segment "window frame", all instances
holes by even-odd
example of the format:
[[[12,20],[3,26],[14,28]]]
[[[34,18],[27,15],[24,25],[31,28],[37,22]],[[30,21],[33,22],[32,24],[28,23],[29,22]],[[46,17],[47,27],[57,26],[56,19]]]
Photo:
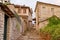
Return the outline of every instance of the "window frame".
[[[26,9],[24,7],[23,12],[24,13],[26,13]]]

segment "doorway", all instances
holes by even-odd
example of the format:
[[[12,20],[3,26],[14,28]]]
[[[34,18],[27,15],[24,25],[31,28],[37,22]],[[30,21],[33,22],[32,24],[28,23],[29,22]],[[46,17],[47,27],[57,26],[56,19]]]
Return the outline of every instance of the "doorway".
[[[7,40],[7,22],[9,17],[6,15],[4,17],[4,40]]]

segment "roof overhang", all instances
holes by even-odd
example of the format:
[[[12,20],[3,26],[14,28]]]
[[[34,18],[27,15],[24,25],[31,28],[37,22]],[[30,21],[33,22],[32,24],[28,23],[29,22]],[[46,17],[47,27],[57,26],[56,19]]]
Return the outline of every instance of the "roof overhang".
[[[11,9],[8,8],[8,6],[2,3],[0,3],[0,6],[3,11],[7,13],[4,13],[8,15],[11,17],[15,17],[20,24],[22,24],[21,20],[19,16],[15,10]]]
[[[7,7],[8,6],[2,3],[0,3],[0,5],[1,9],[6,13],[4,14],[10,15],[8,16],[13,17],[14,15],[11,10]]]
[[[28,9],[31,14],[33,13],[32,7],[31,9],[30,7],[23,5],[24,6],[19,5],[15,5],[13,4],[15,7],[16,8]]]
[[[44,4],[54,6],[60,7],[60,5],[59,5],[48,3],[37,1],[36,6],[34,12],[36,12],[37,6],[40,4]]]

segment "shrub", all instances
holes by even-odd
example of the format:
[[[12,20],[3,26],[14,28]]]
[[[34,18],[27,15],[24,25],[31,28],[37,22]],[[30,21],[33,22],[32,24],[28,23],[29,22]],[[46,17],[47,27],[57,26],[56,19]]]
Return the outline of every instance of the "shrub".
[[[53,16],[48,19],[49,23],[48,24],[45,28],[39,30],[42,32],[48,32],[51,36],[51,40],[60,40],[59,37],[60,39],[60,19],[58,17],[54,16]]]

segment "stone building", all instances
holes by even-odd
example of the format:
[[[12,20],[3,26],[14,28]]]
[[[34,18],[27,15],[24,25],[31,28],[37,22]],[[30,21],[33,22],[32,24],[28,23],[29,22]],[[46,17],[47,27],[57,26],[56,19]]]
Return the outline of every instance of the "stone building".
[[[23,32],[27,30],[26,29],[30,27],[29,25],[32,24],[32,11],[29,7],[25,6],[14,5],[14,4],[5,5],[2,3],[0,3],[0,40],[15,40],[19,37],[21,33],[25,33]],[[24,11],[23,12],[23,10],[24,10]]]
[[[21,19],[22,17],[23,25],[23,30],[27,30],[25,29],[32,27],[32,9],[29,7],[24,5],[22,6],[18,5],[14,5],[15,7],[16,12],[17,12],[20,17]]]
[[[38,29],[42,28],[48,24],[48,21],[46,19],[54,15],[55,15],[60,18],[60,6],[58,5],[47,3],[37,1],[36,8],[35,7],[36,19],[36,29]],[[44,22],[44,20],[45,20],[45,21]]]
[[[31,8],[27,6],[23,5],[23,6],[11,4],[12,5],[7,6],[11,9],[12,7],[17,13],[20,17],[21,18],[23,27],[22,30],[25,30],[30,29],[28,28],[32,27],[32,13],[33,13]],[[25,31],[23,31],[23,32],[24,32]]]
[[[7,6],[2,3],[0,3],[0,40],[14,40],[19,37],[20,33],[21,28],[20,30],[21,25],[20,22],[21,24],[20,19],[21,18],[16,18],[19,17],[16,13],[12,13],[14,12],[10,10],[8,6]],[[14,15],[16,14],[17,16]],[[19,19],[19,21],[17,20]],[[12,36],[13,36],[13,37],[12,38]]]
[[[20,27],[20,33],[24,34],[24,32],[26,32],[27,31],[27,29],[30,29],[30,27],[32,26],[32,9],[29,7],[24,5],[22,7],[21,5],[14,5],[14,4],[10,4],[10,5],[8,5],[9,9],[11,9],[11,10],[13,9],[14,10],[15,10],[22,22],[21,22],[22,27]],[[14,35],[13,33],[12,35]],[[13,36],[11,38],[13,38]],[[11,32],[14,33],[14,32]],[[11,8],[13,8],[11,9]]]

